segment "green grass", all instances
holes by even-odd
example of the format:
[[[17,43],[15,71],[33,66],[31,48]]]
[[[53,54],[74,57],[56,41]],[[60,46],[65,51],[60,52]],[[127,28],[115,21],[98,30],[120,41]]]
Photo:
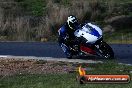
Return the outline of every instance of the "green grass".
[[[77,83],[76,79],[76,75],[74,73],[72,74],[57,74],[41,75],[25,75],[10,77],[5,78],[0,81],[0,88],[130,88],[132,87],[132,83],[126,84],[86,84],[80,85],[82,84]]]
[[[0,77],[0,88],[131,88],[132,86],[132,80],[130,83],[126,84],[84,84],[82,85],[77,82],[76,79],[77,72],[73,73],[57,74],[32,74],[16,75],[12,76]],[[132,78],[132,73],[129,73],[130,70],[132,70],[132,66],[118,64],[114,61],[107,61],[103,64],[100,63],[96,64],[84,64],[81,66],[88,68],[92,68],[92,70],[87,71],[87,74],[129,74]],[[121,70],[123,71],[120,71]]]

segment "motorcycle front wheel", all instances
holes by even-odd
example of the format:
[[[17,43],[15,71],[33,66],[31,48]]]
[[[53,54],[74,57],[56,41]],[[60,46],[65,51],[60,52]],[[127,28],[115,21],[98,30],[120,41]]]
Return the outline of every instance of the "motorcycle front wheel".
[[[98,46],[100,46],[98,48],[98,52],[99,52],[101,56],[107,59],[114,59],[114,53],[112,49],[106,42],[102,41]]]

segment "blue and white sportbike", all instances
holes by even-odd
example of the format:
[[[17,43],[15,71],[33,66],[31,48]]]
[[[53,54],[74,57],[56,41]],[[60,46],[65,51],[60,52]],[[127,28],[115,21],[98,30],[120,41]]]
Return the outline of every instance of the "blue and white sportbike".
[[[90,54],[105,58],[109,59],[113,59],[114,57],[114,53],[112,49],[107,43],[103,41],[102,30],[97,26],[91,23],[86,23],[82,25],[81,28],[75,31],[74,34],[80,42],[79,45],[74,45],[71,49],[71,50],[74,56],[75,53],[81,53],[81,55],[88,55]]]

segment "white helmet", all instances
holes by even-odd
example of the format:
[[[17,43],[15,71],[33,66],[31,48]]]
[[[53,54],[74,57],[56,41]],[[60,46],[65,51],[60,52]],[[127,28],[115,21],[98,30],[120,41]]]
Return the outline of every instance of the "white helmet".
[[[77,18],[75,16],[71,15],[68,17],[68,18],[67,22],[70,29],[76,30],[76,29],[78,25]]]

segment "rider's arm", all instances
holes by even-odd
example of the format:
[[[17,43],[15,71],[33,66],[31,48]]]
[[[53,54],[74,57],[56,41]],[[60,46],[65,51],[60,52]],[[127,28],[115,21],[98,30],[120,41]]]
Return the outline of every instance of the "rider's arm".
[[[64,38],[66,37],[66,33],[65,29],[61,28],[58,30],[59,36],[59,37]]]
[[[60,41],[64,41],[63,42],[66,40],[67,36],[67,32],[64,26],[63,26],[58,30],[59,36]]]

